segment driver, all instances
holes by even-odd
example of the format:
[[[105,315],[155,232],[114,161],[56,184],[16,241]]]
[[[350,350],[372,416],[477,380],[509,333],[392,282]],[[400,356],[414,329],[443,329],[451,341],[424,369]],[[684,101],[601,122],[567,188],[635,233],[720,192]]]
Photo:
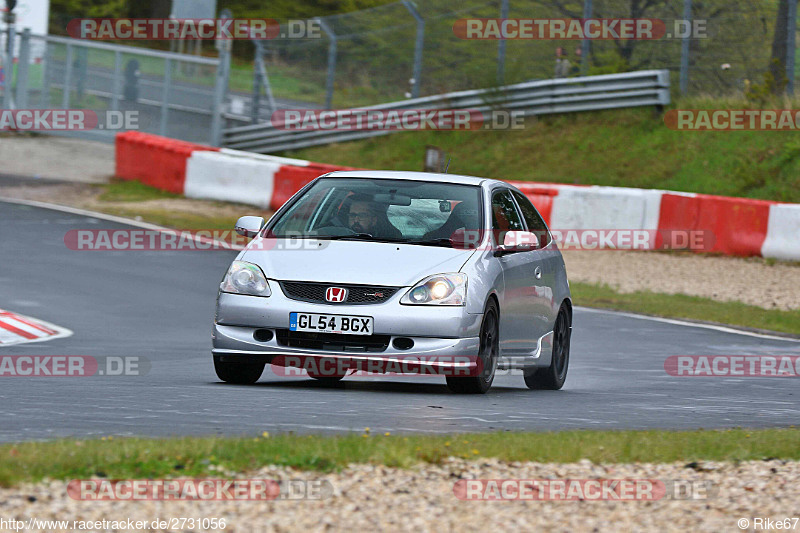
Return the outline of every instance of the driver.
[[[374,236],[378,228],[378,214],[375,205],[371,202],[359,199],[355,201],[351,204],[348,216],[348,226],[354,233],[366,233]]]

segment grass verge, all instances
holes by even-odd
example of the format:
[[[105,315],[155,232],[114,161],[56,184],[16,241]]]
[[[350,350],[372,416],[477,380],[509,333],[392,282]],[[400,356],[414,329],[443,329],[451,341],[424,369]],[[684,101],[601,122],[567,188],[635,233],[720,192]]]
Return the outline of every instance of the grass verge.
[[[210,216],[199,213],[177,212],[166,209],[152,208],[142,208],[109,206],[102,208],[102,212],[122,217],[134,219],[170,228],[184,230],[232,230],[238,218],[237,216]]]
[[[662,317],[690,319],[771,331],[800,335],[800,311],[769,310],[737,302],[720,302],[705,298],[685,295],[647,292],[620,293],[607,286],[582,283],[570,283],[574,303],[581,306],[612,309]]]
[[[98,196],[98,200],[105,202],[134,202],[170,198],[180,198],[183,196],[155,188],[136,181],[111,180],[111,182],[101,185],[103,192]]]
[[[93,185],[100,191],[96,198],[100,204],[92,206],[93,210],[176,229],[187,230],[232,230],[239,217],[246,214],[255,214],[268,217],[270,213],[251,206],[240,206],[225,202],[188,199],[181,195],[163,191],[136,181],[113,180],[107,184]],[[174,204],[156,202],[160,200],[174,201]],[[149,205],[144,202],[157,201]]]
[[[710,460],[738,461],[774,458],[800,460],[800,429],[788,428],[757,430],[742,429],[683,431],[576,431],[537,433],[493,433],[440,436],[388,436],[384,435],[306,436],[287,434],[273,437],[245,438],[108,439],[83,441],[67,440],[0,445],[0,485],[9,486],[26,481],[104,477],[113,479],[204,476],[219,477],[212,465],[232,471],[247,472],[272,464],[307,470],[330,471],[340,469],[351,463],[373,463],[402,468],[421,463],[437,463],[450,456],[466,458],[492,457],[504,460],[566,463],[586,459],[598,463],[663,462]]]

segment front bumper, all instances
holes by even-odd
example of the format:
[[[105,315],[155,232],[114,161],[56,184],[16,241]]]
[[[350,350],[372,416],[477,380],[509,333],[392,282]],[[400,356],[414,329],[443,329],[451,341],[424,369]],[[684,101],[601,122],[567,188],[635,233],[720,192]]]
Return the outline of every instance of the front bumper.
[[[465,307],[447,306],[418,306],[400,305],[399,301],[409,288],[403,288],[384,303],[367,305],[321,304],[293,300],[286,297],[277,282],[269,280],[272,295],[266,298],[224,293],[219,294],[212,336],[213,352],[216,359],[225,362],[270,362],[277,356],[300,355],[357,360],[385,360],[418,356],[429,358],[475,357],[479,350],[479,336],[482,314],[468,314]],[[374,319],[373,335],[389,336],[388,345],[384,351],[366,353],[356,350],[316,350],[282,345],[275,332],[289,328],[289,316],[290,312],[300,312],[343,315],[370,316]],[[404,350],[393,347],[394,340],[400,337],[413,340],[413,348]],[[268,340],[255,340],[255,332],[262,329],[270,330],[273,337]]]

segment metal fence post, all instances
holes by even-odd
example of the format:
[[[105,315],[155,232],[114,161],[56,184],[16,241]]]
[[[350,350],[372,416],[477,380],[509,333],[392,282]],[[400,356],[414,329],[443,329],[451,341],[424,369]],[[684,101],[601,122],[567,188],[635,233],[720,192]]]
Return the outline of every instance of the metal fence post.
[[[795,64],[795,56],[796,52],[795,47],[797,23],[797,1],[792,0],[788,2],[788,21],[786,51],[787,51],[786,60],[787,94],[791,96],[794,94]]]
[[[165,61],[165,75],[163,87],[162,100],[161,119],[159,133],[162,136],[167,136],[169,108],[169,103],[171,87],[172,69],[172,60],[168,57]]]
[[[66,47],[65,74],[63,86],[62,103],[62,109],[70,109],[70,104],[71,81],[73,52],[73,48],[71,43],[67,43]]]
[[[112,83],[111,110],[115,111],[119,111],[119,105],[120,81],[122,66],[122,58],[120,52],[116,50],[115,54],[114,71],[114,75]]]
[[[325,109],[332,109],[332,100],[333,96],[337,49],[337,37],[331,28],[321,19],[321,18],[317,17],[315,19],[319,24],[330,40],[328,51],[328,62],[326,86],[326,96]]]
[[[253,91],[251,115],[252,123],[256,124],[259,119],[261,90],[262,86],[259,70],[263,56],[263,51],[261,42],[257,40],[254,40],[255,49],[254,70]]]
[[[498,86],[504,85],[505,75],[504,73],[505,69],[506,45],[506,40],[502,37],[498,43],[497,75],[497,82]],[[509,0],[502,0],[501,7],[501,19],[505,19],[508,18],[509,8]]]
[[[423,49],[424,43],[425,21],[416,8],[415,4],[410,0],[403,0],[403,4],[417,22],[416,31],[416,37],[414,55],[414,63],[412,76],[414,81],[412,88],[412,98],[419,97],[421,81]]]
[[[12,91],[13,69],[14,42],[16,35],[15,27],[13,23],[9,23],[7,26],[7,50],[6,59],[4,63],[4,74],[5,78],[4,83],[4,99],[3,108],[7,109],[11,109],[14,107]]]
[[[587,38],[583,38],[581,45],[581,63],[580,68],[581,76],[587,76],[588,74],[590,47],[590,40]],[[584,0],[583,18],[584,20],[592,18],[593,14],[593,5],[592,0]]]
[[[224,102],[228,87],[228,81],[230,58],[230,51],[226,45],[220,50],[219,57],[214,94],[210,144],[213,146],[221,146],[222,138],[222,125],[224,110]]]
[[[681,94],[686,94],[688,89],[689,69],[690,41],[691,37],[692,17],[692,0],[684,0],[684,19],[689,25],[690,30],[687,35],[682,38],[680,74],[680,90]]]
[[[17,70],[16,89],[16,103],[19,108],[26,109],[28,104],[28,90],[29,70],[30,58],[31,32],[30,28],[25,28],[22,33],[20,44],[20,50]]]
[[[45,109],[50,108],[51,97],[52,69],[52,58],[50,42],[45,36],[44,41],[44,49],[42,83],[42,91],[40,99],[40,107]]]

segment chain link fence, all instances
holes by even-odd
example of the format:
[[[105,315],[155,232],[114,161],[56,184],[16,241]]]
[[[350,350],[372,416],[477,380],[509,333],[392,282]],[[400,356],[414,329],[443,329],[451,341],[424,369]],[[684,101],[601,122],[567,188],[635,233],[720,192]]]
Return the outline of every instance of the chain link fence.
[[[52,110],[81,109],[93,111],[98,117],[98,126],[90,130],[53,132],[111,142],[117,132],[132,129],[194,142],[217,143],[221,129],[221,120],[215,100],[225,88],[217,81],[220,59],[166,52],[136,47],[51,36],[32,35],[28,32],[15,32],[18,37],[14,42],[15,53],[7,54],[7,32],[1,32],[3,80],[0,90],[0,107],[7,109],[31,109]]]
[[[36,35],[27,38],[28,59],[4,68],[6,81],[0,85],[0,102],[8,105],[6,86],[11,84],[16,101],[30,107],[138,111],[140,130],[198,142],[216,142],[221,129],[267,120],[274,109],[363,107],[412,98],[554,78],[556,71],[556,50],[562,48],[571,64],[567,76],[610,74],[651,69],[671,71],[673,91],[693,96],[713,96],[762,93],[770,87],[768,72],[778,7],[778,0],[461,0],[403,0],[364,10],[316,19],[299,25],[317,36],[262,40],[259,54],[267,76],[254,77],[253,43],[235,42],[233,63],[224,53],[221,61],[211,42],[204,43],[203,57],[144,48],[150,46],[170,47],[164,42],[128,46]],[[650,40],[528,40],[460,39],[453,30],[458,20],[479,18],[580,19],[586,14],[591,18],[660,19],[667,31],[666,39]],[[676,32],[683,19],[692,19],[705,34],[683,39]],[[297,35],[298,21],[289,21],[279,29],[282,35]],[[0,38],[0,63],[8,63],[4,38]],[[258,99],[253,97],[256,88],[268,93]],[[50,20],[68,21],[70,17],[53,15]],[[794,38],[786,41],[796,54]],[[93,132],[109,138],[109,132]]]
[[[320,19],[325,30],[318,39],[276,39],[265,41],[267,71],[279,107],[291,107],[293,103],[311,107],[356,107],[454,91],[553,78],[556,68],[556,48],[563,48],[573,67],[570,75],[595,75],[649,69],[670,69],[676,88],[680,85],[682,59],[686,64],[686,93],[692,95],[727,95],[746,91],[763,82],[768,68],[778,4],[767,0],[648,0],[506,0],[481,1],[413,0]],[[589,43],[587,60],[581,71],[580,40],[486,40],[465,40],[454,35],[453,26],[460,18],[583,18],[588,3],[591,18],[646,18],[663,20],[668,35],[657,40],[594,40]],[[690,16],[702,34],[685,39],[680,38],[688,2]],[[232,74],[242,79],[252,79],[252,69],[240,68]],[[331,41],[335,40],[335,49],[331,55]]]

